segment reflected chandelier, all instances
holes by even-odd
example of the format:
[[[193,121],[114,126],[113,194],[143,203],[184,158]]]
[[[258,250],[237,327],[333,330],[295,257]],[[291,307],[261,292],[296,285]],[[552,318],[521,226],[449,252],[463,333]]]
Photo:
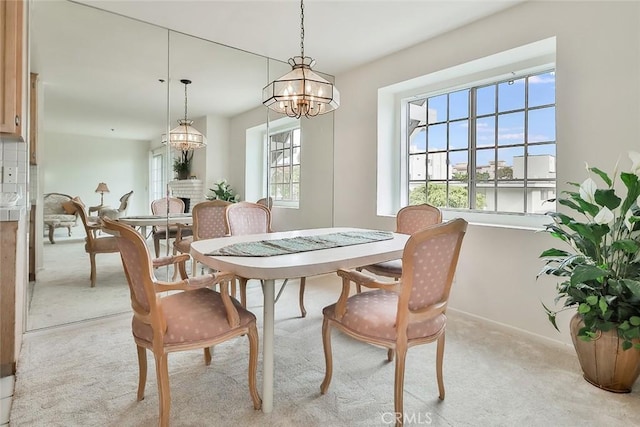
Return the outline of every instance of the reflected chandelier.
[[[179,81],[185,85],[185,102],[184,119],[179,119],[178,122],[179,125],[170,131],[169,136],[169,144],[173,147],[180,150],[185,151],[200,148],[206,146],[206,139],[203,134],[193,127],[192,126],[193,120],[188,119],[187,112],[187,86],[192,83],[191,80],[183,79]],[[162,134],[162,144],[167,142],[166,134]]]
[[[311,117],[330,112],[338,108],[340,103],[339,92],[333,84],[313,72],[311,67],[315,65],[315,60],[304,55],[304,9],[303,0],[300,1],[301,14],[301,55],[289,59],[288,63],[292,66],[292,70],[280,78],[272,82],[263,89],[263,104],[272,110],[290,117],[300,118],[302,116]]]

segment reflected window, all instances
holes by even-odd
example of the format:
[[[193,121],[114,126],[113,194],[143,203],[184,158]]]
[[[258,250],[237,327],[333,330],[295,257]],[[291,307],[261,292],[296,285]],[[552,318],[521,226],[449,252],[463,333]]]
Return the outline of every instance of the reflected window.
[[[275,204],[287,204],[291,203],[297,206],[300,196],[300,172],[301,136],[300,127],[283,131],[272,134],[269,138],[268,160],[269,180],[269,194],[273,199]]]
[[[157,150],[152,153],[150,171],[150,190],[149,192],[150,200],[156,200],[165,197],[166,178],[165,165],[165,150],[163,147],[161,150]]]
[[[408,176],[407,183],[409,204],[427,203],[443,208],[512,213],[544,213],[555,209],[555,204],[547,201],[556,197],[555,71],[551,70],[443,93],[414,98],[406,103]]]

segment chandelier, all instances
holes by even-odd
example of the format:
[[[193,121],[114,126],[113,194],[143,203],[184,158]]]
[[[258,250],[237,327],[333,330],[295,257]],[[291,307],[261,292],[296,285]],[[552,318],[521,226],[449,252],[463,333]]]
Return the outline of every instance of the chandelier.
[[[191,80],[183,79],[179,81],[185,85],[185,100],[184,119],[178,119],[178,126],[171,130],[169,134],[169,144],[173,147],[180,150],[185,151],[200,148],[206,146],[206,139],[203,134],[193,127],[192,128],[193,120],[188,119],[187,112],[187,86],[192,83]],[[167,142],[166,134],[162,134],[162,144]]]
[[[263,104],[272,110],[290,117],[300,118],[302,116],[311,117],[330,112],[338,108],[340,103],[339,92],[333,84],[311,70],[316,61],[309,57],[305,57],[304,50],[304,9],[303,0],[300,1],[301,17],[301,55],[291,58],[287,61],[293,69],[283,76],[267,85],[263,90]]]

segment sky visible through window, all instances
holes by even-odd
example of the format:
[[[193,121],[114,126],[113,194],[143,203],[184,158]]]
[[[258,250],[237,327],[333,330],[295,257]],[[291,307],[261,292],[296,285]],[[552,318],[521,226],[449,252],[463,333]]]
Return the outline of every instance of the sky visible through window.
[[[497,143],[499,160],[505,161],[507,165],[513,166],[513,157],[524,155],[524,147],[506,147],[525,143],[525,111],[518,111],[525,108],[525,78],[478,88],[476,98],[477,165],[486,165],[494,159],[494,151]],[[447,150],[447,118],[449,122],[449,150],[465,149],[469,147],[468,135],[469,119],[469,89],[450,93],[448,106],[446,94],[429,98],[428,102],[429,128],[429,152]],[[527,144],[555,141],[555,107],[537,108],[546,105],[555,105],[555,72],[551,72],[529,77],[528,106],[529,110],[528,117]],[[426,152],[427,131],[424,127],[420,129],[411,140],[410,153]],[[528,155],[555,155],[555,144],[529,146]],[[467,151],[450,152],[450,161],[452,165],[469,161]],[[497,128],[497,140],[496,135],[496,90],[498,91]],[[483,150],[483,146],[491,150]]]

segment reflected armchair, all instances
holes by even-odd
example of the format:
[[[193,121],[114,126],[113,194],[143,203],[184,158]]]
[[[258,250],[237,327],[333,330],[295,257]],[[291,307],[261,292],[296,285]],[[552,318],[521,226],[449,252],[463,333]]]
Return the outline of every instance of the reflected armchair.
[[[331,329],[336,328],[352,338],[388,349],[387,357],[390,362],[396,352],[394,395],[396,419],[396,425],[403,425],[403,395],[406,353],[409,347],[437,341],[436,371],[440,400],[444,399],[445,393],[442,375],[442,367],[444,351],[446,319],[445,315],[450,291],[467,223],[463,218],[444,223],[413,233],[404,247],[402,276],[398,282],[379,282],[372,277],[354,270],[339,270],[338,275],[342,277],[343,287],[338,302],[323,309],[324,318],[322,332],[326,366],[325,377],[321,385],[321,394],[327,393],[332,375]],[[376,290],[355,294],[349,297],[351,282]]]
[[[119,199],[120,203],[118,209],[105,208],[101,208],[98,212],[98,216],[102,217],[106,217],[112,219],[116,219],[124,215],[128,207],[129,200],[133,193],[133,191],[129,191],[131,192],[125,194]]]
[[[179,235],[174,243],[174,247],[178,252],[189,254],[192,241],[222,237],[228,234],[227,227],[225,221],[225,211],[227,207],[231,202],[220,200],[213,200],[197,203],[192,210],[192,235],[185,238]],[[196,276],[197,265],[196,261],[192,259],[192,275]]]
[[[191,228],[189,227],[175,225],[169,227],[167,234],[167,226],[154,226],[152,232],[153,237],[155,254],[156,258],[160,256],[160,240],[166,240],[186,237],[192,234]],[[167,199],[165,198],[154,200],[151,204],[151,211],[153,215],[162,215],[166,216],[167,213],[184,213],[185,209],[185,204],[183,200],[179,198],[170,197],[168,200],[168,210],[167,207]],[[176,255],[176,248],[174,245],[173,250],[173,254]]]
[[[111,253],[118,252],[118,248],[117,243],[114,237],[110,236],[97,237],[95,232],[100,230],[101,226],[99,221],[92,221],[88,219],[84,206],[74,199],[71,200],[77,212],[85,229],[86,236],[85,243],[85,251],[89,254],[91,267],[90,278],[91,287],[95,287],[96,277],[96,254],[101,253]]]
[[[104,229],[114,234],[119,248],[124,269],[130,289],[131,303],[133,311],[132,331],[137,350],[139,367],[138,402],[144,398],[147,368],[146,349],[154,354],[159,398],[159,426],[169,426],[171,403],[168,366],[168,353],[194,349],[203,349],[205,365],[211,364],[211,347],[236,337],[248,335],[249,344],[248,385],[254,408],[259,410],[261,402],[256,385],[258,350],[258,336],[255,316],[240,306],[239,302],[229,296],[229,286],[234,276],[225,272],[191,278],[187,277],[185,265],[190,256],[184,254],[152,260],[145,241],[141,235],[132,228],[104,218]],[[172,264],[177,265],[182,280],[174,282],[159,281],[155,276],[153,268]],[[220,284],[220,293],[208,288]],[[165,296],[160,296],[167,291],[183,291]]]

